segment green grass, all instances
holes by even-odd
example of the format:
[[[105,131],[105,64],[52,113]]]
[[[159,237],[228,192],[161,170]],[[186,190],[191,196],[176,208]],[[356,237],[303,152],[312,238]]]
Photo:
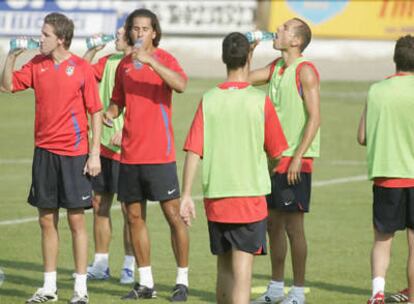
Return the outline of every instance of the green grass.
[[[370,293],[370,270],[369,253],[372,242],[371,205],[371,184],[367,180],[313,188],[311,213],[306,216],[306,226],[309,249],[307,273],[307,285],[311,291],[307,298],[309,303],[317,304],[340,303],[364,303]],[[321,156],[315,163],[314,181],[318,181],[366,174],[365,150],[356,144],[356,131],[369,83],[359,82],[323,82],[321,88],[321,109],[322,113]],[[33,151],[33,116],[34,110],[33,93],[29,91],[12,95],[1,93],[2,118],[0,122],[0,187],[1,199],[0,222],[37,216],[36,210],[25,203],[31,178],[31,159]],[[0,268],[4,271],[6,278],[0,289],[0,304],[23,303],[42,283],[42,270],[39,227],[36,221],[11,225],[0,225]],[[202,205],[199,200],[197,218],[190,230],[191,243],[190,254],[190,303],[213,303],[215,298],[215,258],[210,254],[206,222]],[[148,208],[148,221],[152,244],[153,272],[159,296],[155,303],[165,303],[175,280],[175,267],[169,241],[169,231],[159,207],[155,205]],[[174,97],[173,113],[179,173],[181,177],[184,154],[181,150],[194,113],[204,90],[218,83],[219,79],[205,80],[191,79],[186,93]],[[110,264],[114,278],[106,282],[90,282],[88,286],[92,303],[119,303],[119,297],[127,292],[129,287],[118,285],[118,278],[123,256],[121,229],[122,217],[118,208],[113,213],[113,240],[111,244]],[[70,235],[65,216],[62,216],[60,223],[60,243],[58,282],[60,302],[68,300],[71,296],[73,283],[71,276],[73,266]],[[387,290],[392,291],[405,287],[405,261],[407,254],[404,234],[399,232],[394,243],[393,254],[387,281]],[[270,266],[269,257],[259,257],[255,260],[253,286],[265,286],[270,278]],[[286,265],[286,280],[289,285],[292,281],[290,258]],[[194,194],[198,196],[201,192],[198,173]],[[89,231],[91,237],[92,216],[87,214]],[[90,261],[93,255],[92,239],[90,239]]]

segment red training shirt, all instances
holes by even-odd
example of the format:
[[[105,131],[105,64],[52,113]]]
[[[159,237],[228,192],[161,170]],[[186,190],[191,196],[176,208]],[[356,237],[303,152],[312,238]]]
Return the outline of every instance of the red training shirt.
[[[107,60],[108,62],[109,57],[113,55],[114,54],[110,54],[108,55],[103,57],[98,60],[98,62],[92,65],[93,71],[96,79],[99,83],[102,79],[102,78],[105,68]]]
[[[35,95],[35,145],[56,154],[71,156],[83,155],[88,153],[88,122],[87,113],[92,114],[101,110],[102,106],[99,95],[98,88],[92,69],[88,62],[77,56],[73,55],[68,59],[59,64],[55,64],[51,56],[37,55],[19,70],[13,73],[13,92],[33,88]]]
[[[248,223],[260,221],[268,216],[266,200],[264,196],[258,196],[256,197],[233,197],[214,199],[205,198],[204,203],[206,214],[209,221],[227,223]],[[266,96],[264,114],[265,112],[265,138],[264,147],[268,155],[273,158],[279,156],[288,146],[277,115],[273,105],[269,97]],[[202,102],[200,102],[185,143],[184,148],[185,151],[190,151],[197,154],[201,157],[203,156],[204,134],[204,127],[202,107]],[[244,82],[225,82],[217,86],[224,90],[231,88],[236,88],[241,89],[246,87],[251,84]]]
[[[135,68],[130,54],[122,59],[118,67],[112,98],[112,101],[121,107],[125,107],[123,135],[122,142],[121,163],[132,164],[157,164],[175,162],[175,154],[173,130],[171,119],[172,90],[158,74],[149,66],[145,64],[139,69]],[[153,55],[159,62],[168,68],[178,73],[187,80],[186,75],[175,58],[170,54],[164,50],[158,48],[154,51]]]

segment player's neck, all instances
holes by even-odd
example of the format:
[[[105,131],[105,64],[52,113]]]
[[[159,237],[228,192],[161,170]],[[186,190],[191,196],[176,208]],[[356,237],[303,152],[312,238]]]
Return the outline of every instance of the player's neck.
[[[59,64],[66,60],[70,58],[72,54],[71,55],[70,51],[63,48],[62,49],[58,48],[51,53],[52,60],[53,58],[54,63]]]
[[[145,49],[147,53],[148,52],[150,54],[152,54],[156,49],[156,47],[151,44],[152,45],[147,46],[149,47]]]
[[[125,56],[129,55],[132,51],[132,47],[131,46],[127,46],[123,51],[124,56]]]
[[[226,81],[229,82],[248,82],[249,69],[249,65],[247,63],[245,66],[234,70],[228,70],[227,73],[227,77]]]
[[[291,65],[295,60],[302,56],[301,52],[296,48],[291,48],[293,49],[283,50],[282,52],[282,56],[286,65],[287,66]]]
[[[414,76],[414,72],[406,71],[401,71],[397,70],[396,73],[396,75],[407,75]]]

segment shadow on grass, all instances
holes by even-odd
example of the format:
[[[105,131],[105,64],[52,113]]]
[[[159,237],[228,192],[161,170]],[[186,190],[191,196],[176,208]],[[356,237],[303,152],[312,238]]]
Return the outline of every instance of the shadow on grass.
[[[24,261],[12,260],[8,260],[0,259],[0,268],[11,268],[21,270],[26,270],[43,273],[44,269],[42,264],[38,263]],[[58,267],[57,271],[58,273],[67,274],[72,274],[73,270],[65,268],[59,267]]]
[[[7,296],[12,297],[27,298],[31,296],[37,288],[41,287],[43,283],[43,265],[32,262],[0,259],[0,267],[5,274],[5,282],[0,288],[0,296]],[[103,282],[101,281],[92,281],[88,282],[88,290],[92,299],[94,294],[104,294],[118,299],[128,293],[131,289],[133,285],[120,285],[118,278],[113,277]],[[74,282],[72,278],[73,269],[64,268],[58,267],[57,271],[58,275],[58,290],[72,290]],[[203,302],[208,302],[210,303],[215,301],[215,293],[197,289],[190,287],[190,301]],[[158,298],[168,300],[174,284],[168,285],[156,283],[156,289],[158,293]],[[8,288],[9,283],[23,287],[20,289]],[[37,272],[37,274],[27,274],[30,272]]]
[[[191,285],[189,288],[189,301],[198,303],[202,302],[203,303],[214,303],[216,299],[215,291],[213,292],[203,291],[205,290],[194,289]],[[160,284],[156,284],[156,286],[155,287],[158,293],[158,298],[168,300],[174,286],[170,285]],[[166,294],[168,296],[163,296]],[[161,297],[160,295],[161,292]]]
[[[358,288],[356,287],[340,285],[327,282],[315,281],[310,280],[306,280],[306,286],[311,288],[312,287],[318,288],[321,289],[331,292],[337,292],[345,294],[361,295],[364,296],[371,294],[371,291],[368,289]],[[253,277],[257,279],[270,280],[270,277],[267,275],[258,274],[254,274]],[[286,286],[291,286],[294,282],[290,279],[286,279]]]

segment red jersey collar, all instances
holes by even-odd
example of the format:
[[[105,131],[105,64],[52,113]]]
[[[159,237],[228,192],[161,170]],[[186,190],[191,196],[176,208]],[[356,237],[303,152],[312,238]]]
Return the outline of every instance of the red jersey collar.
[[[399,72],[397,73],[396,73],[387,77],[387,79],[388,79],[399,76],[414,76],[412,73],[409,73]]]
[[[220,84],[217,86],[221,89],[231,89],[229,88],[236,89],[241,89],[245,88],[251,84],[248,82],[224,82]]]

